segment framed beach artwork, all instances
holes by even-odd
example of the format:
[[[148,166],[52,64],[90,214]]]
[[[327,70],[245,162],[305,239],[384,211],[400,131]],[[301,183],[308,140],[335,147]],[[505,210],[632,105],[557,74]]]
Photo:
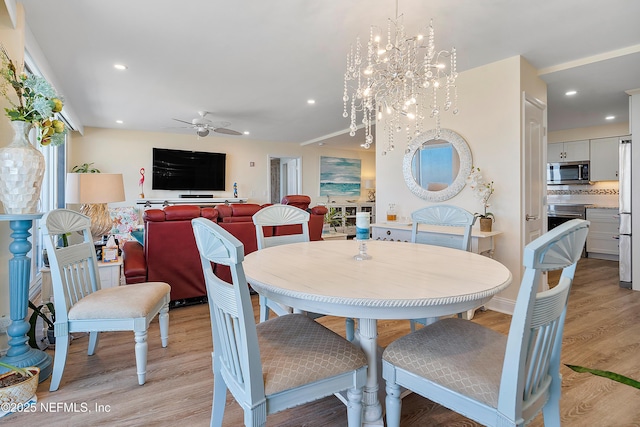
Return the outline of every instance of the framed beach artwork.
[[[355,159],[320,156],[320,196],[343,196],[347,197],[352,196],[359,197],[361,190],[361,159]]]

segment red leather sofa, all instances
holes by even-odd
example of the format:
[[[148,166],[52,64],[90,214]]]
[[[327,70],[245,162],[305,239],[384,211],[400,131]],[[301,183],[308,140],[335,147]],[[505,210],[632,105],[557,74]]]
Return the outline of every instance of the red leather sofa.
[[[248,204],[231,204],[202,208],[191,205],[168,206],[163,209],[148,209],[143,216],[145,228],[143,245],[136,241],[127,241],[123,248],[123,267],[126,284],[133,284],[148,281],[163,281],[172,285],[171,296],[172,306],[205,301],[206,291],[200,260],[192,230],[191,218],[204,217],[216,222],[240,240],[244,245],[246,254],[257,250],[255,227],[252,221],[252,215],[266,205]],[[310,240],[321,240],[323,220],[326,209],[323,205],[311,208],[310,231]],[[308,210],[309,196],[286,196],[293,198],[285,200],[291,204]],[[264,230],[266,236],[290,234],[296,231],[280,227]],[[230,274],[227,266],[214,266],[216,273],[222,278],[230,281]]]

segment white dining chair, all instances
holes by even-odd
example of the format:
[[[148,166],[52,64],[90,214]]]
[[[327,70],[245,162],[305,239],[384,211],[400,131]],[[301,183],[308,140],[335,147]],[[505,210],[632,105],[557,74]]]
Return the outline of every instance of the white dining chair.
[[[256,229],[257,245],[259,250],[269,247],[285,244],[310,241],[309,230],[310,213],[294,206],[279,204],[275,204],[264,208],[255,213],[252,218]],[[269,309],[279,316],[293,312],[292,308],[270,301],[262,295],[259,294],[260,312],[259,318],[261,322],[269,319]],[[272,227],[301,227],[301,232],[283,235],[265,236],[263,226]],[[355,324],[353,318],[347,318],[345,322],[346,336],[349,341],[353,341],[355,332]],[[323,317],[323,314],[313,313],[307,313],[307,315],[313,318]]]
[[[170,286],[165,282],[151,282],[101,289],[96,254],[90,228],[90,218],[77,212],[64,209],[56,209],[45,214],[41,222],[44,238],[44,243],[49,259],[54,299],[55,317],[54,330],[56,341],[54,363],[50,387],[50,392],[58,389],[65,367],[71,332],[89,332],[88,355],[93,355],[98,345],[99,331],[134,331],[136,367],[139,385],[145,384],[148,346],[147,341],[147,330],[153,318],[158,314],[162,347],[167,347],[168,341]],[[56,247],[58,236],[77,232],[82,234],[82,242],[64,247]]]
[[[464,232],[460,240],[439,240],[436,244],[442,246],[446,246],[467,251],[471,251],[471,232],[476,219],[474,215],[462,208],[456,206],[445,204],[438,204],[419,209],[411,213],[412,223],[412,230],[411,243],[424,243],[435,244],[431,241],[425,241],[418,232],[419,224],[423,224],[440,226],[463,227]],[[410,321],[411,332],[415,331],[416,322],[424,325],[435,322],[437,318],[430,318],[428,319],[414,319]],[[472,318],[475,310],[469,310],[466,314],[468,320]]]
[[[191,220],[205,278],[211,317],[214,350],[212,354],[213,362],[214,386],[211,426],[222,426],[227,388],[244,411],[244,426],[265,426],[268,415],[337,393],[346,391],[348,427],[360,427],[362,416],[362,389],[366,381],[367,363],[365,355],[358,347],[303,314],[289,314],[274,318],[256,325],[248,286],[242,264],[244,257],[244,246],[238,239],[210,220],[199,218]],[[214,275],[212,263],[229,266],[233,281],[232,285]]]
[[[444,319],[405,336],[390,344],[383,354],[383,377],[386,382],[387,427],[398,427],[400,423],[401,403],[400,394],[403,387],[487,426],[523,426],[530,421],[542,410],[546,426],[560,426],[559,402],[561,393],[561,377],[559,371],[562,338],[568,298],[577,263],[580,258],[588,231],[589,221],[575,219],[555,228],[527,245],[523,255],[525,270],[517,298],[508,336],[502,334],[468,320],[456,318]],[[549,290],[536,293],[543,271],[563,269],[558,284]]]
[[[309,232],[309,224],[310,214],[302,209],[293,206],[280,204],[275,204],[264,208],[255,213],[252,218],[255,226],[258,250],[274,246],[285,244],[310,241]],[[265,321],[269,319],[269,309],[279,316],[291,313],[292,309],[271,301],[262,295],[259,295],[260,309],[260,322]],[[264,227],[277,227],[282,227],[287,226],[294,227],[298,226],[302,232],[283,235],[277,235],[265,236]]]

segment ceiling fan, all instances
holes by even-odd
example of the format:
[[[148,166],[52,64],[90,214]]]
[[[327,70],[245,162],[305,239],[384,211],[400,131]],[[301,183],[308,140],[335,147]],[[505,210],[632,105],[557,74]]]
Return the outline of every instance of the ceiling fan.
[[[199,111],[198,113],[200,117],[195,118],[190,121],[191,122],[173,118],[173,120],[190,125],[182,128],[190,128],[194,129],[199,137],[206,137],[212,131],[218,133],[237,136],[242,135],[242,133],[231,129],[226,128],[230,125],[230,122],[219,122],[215,123],[205,117],[209,113],[205,111]]]

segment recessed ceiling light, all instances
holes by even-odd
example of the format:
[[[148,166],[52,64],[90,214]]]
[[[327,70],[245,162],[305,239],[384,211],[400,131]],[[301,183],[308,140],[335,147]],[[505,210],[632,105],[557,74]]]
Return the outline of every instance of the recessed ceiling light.
[[[611,115],[610,116],[606,116],[605,119],[606,120],[611,120],[615,119],[615,116]]]
[[[306,102],[309,104],[315,104],[316,101],[314,99],[310,99]]]
[[[114,68],[116,68],[118,70],[126,70],[128,67],[126,65],[120,64],[114,64]]]
[[[116,123],[119,124],[123,124],[123,121],[121,120],[116,120]]]
[[[570,90],[565,93],[566,96],[572,96],[577,94],[577,91],[573,90]]]
[[[248,135],[251,133],[248,131],[244,131],[243,133],[244,135]]]

